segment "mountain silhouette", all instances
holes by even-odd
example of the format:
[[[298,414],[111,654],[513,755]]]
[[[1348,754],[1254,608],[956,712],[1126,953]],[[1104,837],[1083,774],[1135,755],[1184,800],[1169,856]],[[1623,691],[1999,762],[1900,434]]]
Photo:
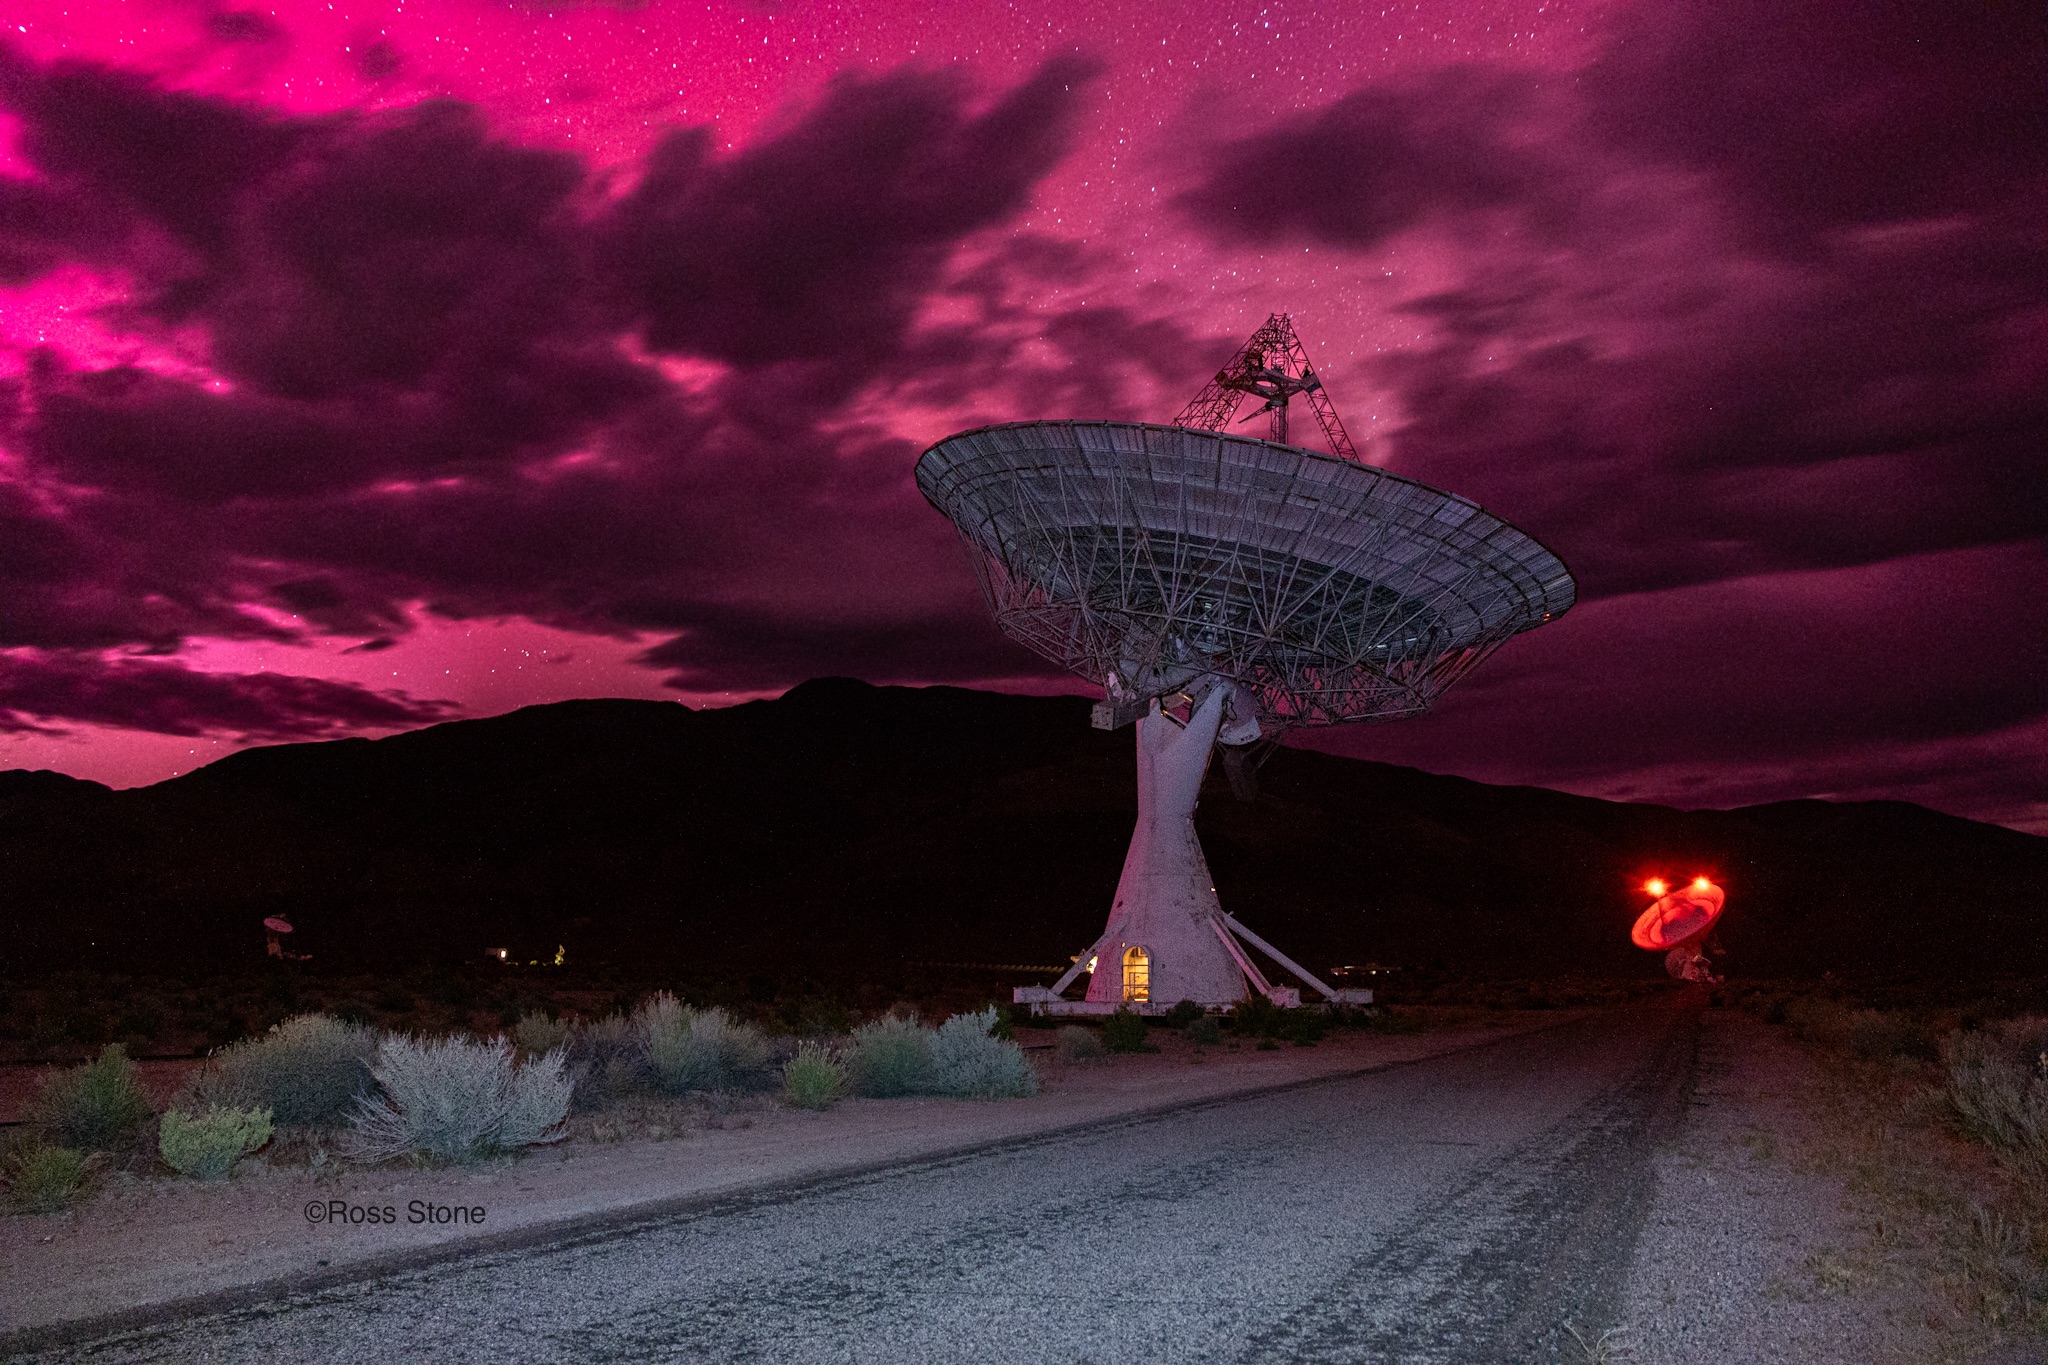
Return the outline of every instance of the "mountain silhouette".
[[[0,892],[6,907],[5,970],[203,971],[262,958],[264,915],[285,914],[298,926],[292,944],[324,967],[377,969],[481,958],[488,950],[631,968],[846,974],[912,961],[1061,965],[1100,932],[1136,812],[1131,732],[1092,730],[1087,701],[817,679],[772,700],[709,711],[639,700],[572,700],[395,736],[245,749],[186,776],[123,792],[45,772],[0,772]],[[2048,941],[2034,921],[2048,898],[2048,840],[1895,802],[1789,802],[1718,812],[1618,803],[1282,748],[1264,765],[1255,801],[1235,801],[1214,763],[1197,821],[1225,908],[1312,968],[1365,961],[1499,975],[1658,975],[1662,964],[1627,941],[1646,876],[1714,875],[1731,898],[1720,932],[1729,972],[1748,976],[2048,974]]]

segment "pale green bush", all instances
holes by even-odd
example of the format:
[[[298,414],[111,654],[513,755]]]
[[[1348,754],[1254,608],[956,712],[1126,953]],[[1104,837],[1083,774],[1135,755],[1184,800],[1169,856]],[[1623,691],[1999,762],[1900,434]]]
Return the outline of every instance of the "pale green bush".
[[[644,1035],[636,1020],[617,1014],[579,1025],[573,1032],[569,1043],[568,1066],[574,1089],[574,1104],[579,1111],[595,1110],[652,1088],[653,1078]]]
[[[539,1057],[568,1047],[573,1031],[569,1024],[539,1011],[529,1011],[521,1016],[513,1028],[510,1037],[515,1049],[521,1057]]]
[[[1104,1049],[1100,1038],[1094,1031],[1080,1025],[1063,1025],[1055,1031],[1055,1048],[1063,1059],[1069,1061],[1084,1061],[1102,1057]]]
[[[2023,1173],[2036,1176],[2048,1175],[2048,1073],[2048,1066],[2028,1064],[2035,1059],[2016,1054],[2014,1045],[2004,1038],[1972,1030],[1950,1035],[1940,1047],[1949,1103],[1966,1129],[1992,1147],[2007,1163]]]
[[[193,1118],[172,1109],[163,1115],[159,1135],[159,1151],[165,1163],[186,1176],[208,1180],[225,1178],[237,1160],[267,1144],[273,1133],[272,1114],[266,1109],[240,1109],[215,1106]]]
[[[81,1150],[33,1142],[9,1155],[5,1165],[7,1203],[21,1211],[40,1214],[58,1213],[90,1194],[100,1159]]]
[[[59,1141],[54,1149],[112,1150],[135,1136],[151,1114],[151,1106],[122,1044],[107,1044],[97,1060],[63,1071],[45,1080],[29,1114],[36,1127]]]
[[[928,1093],[932,1084],[932,1051],[935,1034],[912,1018],[889,1016],[856,1029],[851,1038],[847,1059],[849,1084],[855,1093],[866,1097],[881,1098]]]
[[[372,1087],[371,1063],[377,1051],[378,1033],[373,1029],[324,1014],[302,1014],[274,1026],[267,1033],[231,1045],[217,1053],[190,1088],[193,1108],[269,1109],[275,1123],[314,1125],[343,1121]]]
[[[828,1109],[844,1092],[847,1082],[847,1069],[825,1045],[804,1041],[783,1068],[785,1098],[796,1107],[812,1110]]]
[[[399,1036],[385,1038],[372,1071],[382,1093],[360,1102],[352,1122],[351,1151],[360,1159],[379,1160],[408,1155],[462,1163],[527,1146],[561,1139],[572,1088],[560,1051],[522,1063],[514,1060],[509,1044],[501,1039],[485,1042],[461,1038],[432,1041]]]
[[[753,1088],[766,1076],[773,1054],[767,1039],[752,1025],[731,1019],[722,1009],[691,1010],[666,992],[659,992],[641,1005],[634,1018],[656,1086],[667,1094],[678,1095],[694,1091],[727,1091]]]
[[[978,1012],[958,1014],[946,1020],[937,1031],[930,1048],[930,1086],[935,1093],[962,1098],[1023,1098],[1037,1093],[1038,1077],[1017,1045],[994,1035],[1000,1017],[996,1007],[990,1006]]]

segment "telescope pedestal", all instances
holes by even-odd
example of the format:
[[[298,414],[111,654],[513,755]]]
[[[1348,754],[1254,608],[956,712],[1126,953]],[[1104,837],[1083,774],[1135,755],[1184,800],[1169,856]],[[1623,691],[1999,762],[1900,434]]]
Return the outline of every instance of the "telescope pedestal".
[[[1156,701],[1137,723],[1138,817],[1105,932],[1053,988],[1017,987],[1014,998],[1048,1014],[1106,1014],[1123,1007],[1142,1013],[1162,1013],[1184,999],[1209,1007],[1229,1007],[1256,993],[1287,1007],[1301,1004],[1298,988],[1272,985],[1249,956],[1246,945],[1254,946],[1334,1003],[1370,1004],[1370,991],[1334,991],[1238,923],[1222,910],[1192,819],[1230,689],[1213,686],[1194,708],[1185,726],[1160,711]],[[1066,1001],[1060,994],[1088,965],[1091,954],[1095,962],[1084,1002]]]
[[[1104,935],[1094,947],[1098,962],[1085,996],[1090,1002],[1125,1003],[1136,974],[1128,970],[1132,948],[1143,954],[1147,1001],[1169,1005],[1186,998],[1204,1004],[1223,1004],[1245,998],[1242,972],[1220,936],[1223,913],[1192,820],[1228,690],[1214,687],[1194,710],[1185,728],[1154,706],[1137,723],[1138,817]]]

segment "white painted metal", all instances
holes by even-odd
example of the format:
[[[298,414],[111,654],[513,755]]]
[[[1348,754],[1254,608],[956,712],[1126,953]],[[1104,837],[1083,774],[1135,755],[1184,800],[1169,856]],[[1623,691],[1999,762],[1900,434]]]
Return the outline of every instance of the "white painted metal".
[[[1370,1004],[1373,994],[1368,990],[1332,988],[1226,912],[1222,916],[1223,925],[1250,944],[1265,953],[1282,967],[1294,974],[1332,1003],[1349,1004]]]
[[[1153,702],[1147,715],[1137,722],[1138,818],[1086,996],[1090,1002],[1122,1002],[1125,997],[1121,964],[1128,949],[1140,947],[1150,956],[1150,1002],[1169,1006],[1183,998],[1207,1005],[1240,1001],[1245,993],[1240,971],[1211,928],[1223,914],[1193,823],[1199,793],[1230,688],[1212,686],[1192,710],[1184,727]]]

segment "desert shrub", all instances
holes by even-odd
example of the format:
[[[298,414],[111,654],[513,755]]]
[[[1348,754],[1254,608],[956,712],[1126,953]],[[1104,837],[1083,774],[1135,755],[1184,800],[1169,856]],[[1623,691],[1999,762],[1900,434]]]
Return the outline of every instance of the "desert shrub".
[[[1109,1052],[1128,1053],[1152,1050],[1146,1041],[1148,1030],[1145,1018],[1125,1008],[1119,1008],[1106,1020],[1102,1033],[1102,1046]]]
[[[1331,1021],[1324,1010],[1312,1008],[1281,1008],[1262,996],[1254,996],[1237,1004],[1230,1013],[1229,1022],[1231,1031],[1240,1037],[1279,1041],[1291,1041],[1304,1046],[1312,1045],[1325,1037]]]
[[[634,1017],[656,1086],[667,1094],[678,1095],[693,1091],[727,1091],[751,1088],[766,1074],[772,1051],[767,1039],[753,1025],[730,1018],[721,1007],[697,1011],[681,1005],[670,993],[660,992],[643,1003]]]
[[[631,1018],[616,1013],[581,1025],[572,1031],[568,1055],[568,1069],[573,1085],[573,1102],[579,1111],[598,1109],[651,1087],[653,1083],[644,1037]]]
[[[452,1038],[435,1041],[398,1036],[384,1039],[372,1070],[382,1092],[359,1103],[352,1121],[351,1148],[360,1159],[379,1160],[402,1156],[421,1156],[444,1161],[465,1162],[525,1146],[559,1140],[571,1097],[571,1086],[560,1051],[522,1063],[515,1061],[508,1042]]]
[[[1099,1058],[1103,1052],[1102,1042],[1095,1032],[1083,1026],[1075,1025],[1067,1025],[1059,1027],[1055,1034],[1055,1047],[1060,1056],[1066,1061],[1084,1061]]]
[[[1015,1041],[1015,1015],[1020,1011],[1028,1016],[1028,1007],[1010,1005],[990,1004],[980,1012],[989,1014],[992,1020],[987,1035],[1005,1042]]]
[[[1216,1018],[1205,1015],[1190,1022],[1186,1027],[1185,1034],[1189,1041],[1199,1046],[1212,1046],[1220,1043],[1222,1036],[1221,1022]]]
[[[931,1088],[934,1033],[911,1018],[889,1016],[860,1027],[853,1033],[847,1059],[849,1085],[855,1093],[872,1099],[924,1093]]]
[[[2048,1174],[2048,1076],[2044,1067],[2034,1066],[2005,1039],[1986,1032],[1970,1031],[1950,1035],[1940,1047],[1949,1103],[1966,1130],[1984,1141],[2017,1170],[2034,1175]]]
[[[378,1046],[374,1030],[324,1014],[302,1014],[281,1022],[263,1034],[223,1048],[193,1083],[190,1100],[194,1109],[267,1109],[278,1124],[323,1124],[342,1121],[372,1086],[371,1063]]]
[[[1925,1026],[1905,1012],[1856,1009],[1829,1000],[1794,1000],[1787,1003],[1783,1013],[1784,1021],[1794,1034],[1817,1045],[1849,1053],[1865,1060],[1881,1060],[1895,1056],[1933,1057],[1938,1052]]]
[[[1365,1018],[1360,1026],[1376,1033],[1395,1034],[1411,1034],[1425,1031],[1427,1026],[1425,1017],[1414,1011],[1390,1006],[1372,1006],[1364,1011]]]
[[[46,1145],[36,1141],[12,1152],[4,1164],[8,1205],[23,1212],[46,1214],[59,1212],[91,1193],[99,1159],[76,1148]]]
[[[848,1079],[847,1068],[836,1059],[829,1048],[814,1042],[801,1043],[795,1054],[783,1067],[785,1098],[794,1106],[809,1110],[827,1109],[844,1093]]]
[[[273,1133],[272,1114],[266,1109],[244,1109],[215,1106],[193,1118],[172,1109],[163,1114],[159,1134],[159,1152],[166,1164],[183,1175],[201,1179],[224,1179],[237,1160],[267,1144]]]
[[[573,1030],[567,1023],[536,1010],[521,1014],[512,1027],[510,1038],[516,1052],[522,1057],[539,1057],[568,1047]]]
[[[134,1136],[151,1115],[151,1106],[136,1077],[135,1067],[120,1044],[106,1045],[98,1060],[65,1070],[45,1081],[30,1113],[36,1127],[57,1139],[59,1146],[96,1150],[111,1150]]]
[[[1037,1093],[1037,1077],[1018,1046],[993,1034],[1000,1012],[991,1005],[978,1012],[953,1015],[940,1026],[931,1044],[931,1087],[936,1093],[961,1098],[1023,1098]]]
[[[1160,1021],[1164,1026],[1172,1028],[1183,1028],[1199,1019],[1206,1017],[1206,1012],[1201,1005],[1191,1000],[1182,1000],[1176,1004],[1161,1017]]]

